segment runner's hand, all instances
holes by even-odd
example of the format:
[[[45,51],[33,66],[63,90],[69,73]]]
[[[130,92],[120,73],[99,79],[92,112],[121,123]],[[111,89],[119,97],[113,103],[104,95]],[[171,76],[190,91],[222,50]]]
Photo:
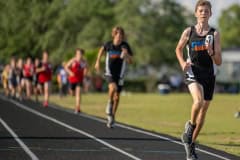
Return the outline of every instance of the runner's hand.
[[[96,72],[99,73],[100,71],[100,63],[98,62],[96,62],[95,67]]]
[[[74,74],[71,70],[69,73],[69,76],[74,76]]]
[[[189,61],[185,61],[182,66],[182,70],[185,72],[186,71],[191,67],[192,63],[192,62]]]
[[[213,52],[212,45],[211,44],[207,44],[206,46],[209,56],[213,56],[214,54],[214,50]]]

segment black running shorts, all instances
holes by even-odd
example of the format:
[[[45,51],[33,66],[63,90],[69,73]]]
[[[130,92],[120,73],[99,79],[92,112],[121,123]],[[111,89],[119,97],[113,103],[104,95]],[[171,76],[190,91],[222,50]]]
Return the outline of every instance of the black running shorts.
[[[71,90],[75,90],[77,86],[82,87],[82,82],[77,82],[79,83],[69,83],[70,87]]]
[[[117,86],[117,92],[120,93],[121,92],[123,87],[124,81],[122,78],[115,76],[104,76],[106,77],[106,81],[109,83],[115,83]]]
[[[189,77],[186,73],[185,78],[185,83],[188,85],[195,82],[200,84],[203,88],[204,96],[204,100],[212,100],[214,91],[215,83],[215,76],[206,77],[202,78],[204,77],[199,78],[193,77]]]

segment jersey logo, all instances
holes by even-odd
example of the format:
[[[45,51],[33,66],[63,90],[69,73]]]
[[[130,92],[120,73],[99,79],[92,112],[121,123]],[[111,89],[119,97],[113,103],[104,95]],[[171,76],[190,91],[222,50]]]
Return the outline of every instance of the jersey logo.
[[[121,52],[122,51],[110,50],[108,53],[110,58],[120,58]]]
[[[194,51],[202,51],[207,50],[206,43],[205,45],[205,40],[201,41],[195,41],[191,42],[191,50]]]

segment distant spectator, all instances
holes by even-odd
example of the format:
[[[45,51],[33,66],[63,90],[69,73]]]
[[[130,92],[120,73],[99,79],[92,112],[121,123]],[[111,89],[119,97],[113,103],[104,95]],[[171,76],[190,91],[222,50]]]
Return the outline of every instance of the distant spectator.
[[[83,88],[85,93],[89,92],[90,89],[92,85],[92,81],[90,76],[88,75],[87,74],[84,78],[83,84]]]
[[[65,67],[65,64],[67,63],[63,62],[61,66],[58,68],[57,73],[57,78],[59,93],[60,97],[65,96],[67,93],[68,89],[68,85],[67,72],[64,67]]]
[[[169,79],[170,83],[171,86],[173,90],[176,90],[180,88],[183,80],[182,76],[178,74],[173,74],[175,75],[171,75]]]
[[[103,80],[101,76],[100,75],[96,75],[94,78],[94,86],[96,91],[98,92],[102,92],[103,86]]]

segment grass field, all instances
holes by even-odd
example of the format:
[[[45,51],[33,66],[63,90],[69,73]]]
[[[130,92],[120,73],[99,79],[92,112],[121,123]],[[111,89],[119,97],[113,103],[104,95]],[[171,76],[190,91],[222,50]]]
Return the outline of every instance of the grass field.
[[[189,94],[171,94],[167,95],[153,94],[146,94],[130,93],[121,96],[121,99],[118,112],[116,118],[117,121],[149,130],[166,134],[176,137],[180,137],[184,127],[185,122],[190,118],[190,109],[192,100]],[[198,139],[199,143],[240,156],[240,119],[234,118],[234,114],[240,107],[240,96],[238,95],[216,94],[207,114],[205,125]],[[83,112],[101,117],[105,117],[105,108],[107,100],[107,94],[84,94],[82,97],[82,105],[81,107]],[[51,96],[51,102],[69,108],[74,108],[74,97],[65,97],[60,99],[58,96]]]

